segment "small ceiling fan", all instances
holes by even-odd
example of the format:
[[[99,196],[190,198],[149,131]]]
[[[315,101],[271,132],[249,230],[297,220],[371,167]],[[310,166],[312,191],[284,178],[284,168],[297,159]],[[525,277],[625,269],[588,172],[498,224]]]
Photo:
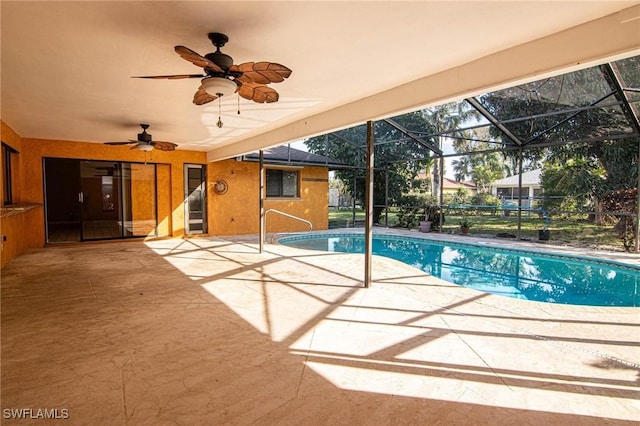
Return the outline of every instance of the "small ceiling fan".
[[[234,66],[232,57],[219,51],[229,40],[226,35],[219,33],[209,33],[208,37],[216,47],[216,51],[203,56],[184,46],[175,46],[175,51],[184,59],[203,69],[206,74],[194,74],[147,76],[139,76],[133,78],[168,79],[201,78],[201,84],[194,96],[193,103],[197,105],[203,105],[223,96],[228,96],[236,92],[243,98],[259,103],[270,103],[278,101],[280,95],[266,84],[281,82],[292,74],[292,70],[278,63],[266,62],[247,62]]]
[[[110,145],[122,145],[135,144],[131,149],[135,149],[136,148],[142,151],[150,151],[154,149],[165,151],[174,151],[177,146],[177,144],[171,142],[159,141],[152,141],[152,135],[145,131],[149,128],[149,124],[140,124],[143,130],[141,134],[139,132],[137,140],[132,140],[120,142],[105,142],[105,144]]]

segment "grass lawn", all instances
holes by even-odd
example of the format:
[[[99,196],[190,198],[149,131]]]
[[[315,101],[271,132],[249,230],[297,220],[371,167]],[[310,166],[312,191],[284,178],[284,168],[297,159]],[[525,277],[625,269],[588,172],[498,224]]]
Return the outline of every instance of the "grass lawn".
[[[548,228],[551,236],[550,243],[577,245],[604,246],[622,248],[622,243],[611,225],[605,226],[595,224],[586,220],[586,216],[579,216],[564,218],[553,216],[550,220]],[[472,224],[469,235],[478,235],[495,236],[500,233],[518,235],[517,222],[517,213],[513,212],[509,217],[498,215],[483,214],[477,215],[469,214],[465,216]],[[522,213],[521,238],[538,240],[538,230],[544,228],[545,220],[535,214]],[[353,227],[353,209],[338,210],[330,209],[329,214],[329,228]],[[459,223],[463,216],[458,212],[449,214],[445,212],[445,221],[442,232],[451,233],[459,233]],[[388,217],[388,227],[397,227],[397,214],[391,210]],[[365,216],[364,210],[356,209],[356,226],[362,226]],[[380,220],[381,225],[385,225],[385,214],[383,213]]]

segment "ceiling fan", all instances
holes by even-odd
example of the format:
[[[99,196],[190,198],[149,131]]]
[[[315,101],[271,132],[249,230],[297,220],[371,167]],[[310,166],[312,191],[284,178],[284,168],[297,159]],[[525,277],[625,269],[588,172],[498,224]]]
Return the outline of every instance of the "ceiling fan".
[[[202,105],[224,96],[228,96],[236,92],[243,98],[259,103],[270,103],[278,101],[280,95],[266,84],[281,82],[292,74],[292,70],[278,63],[266,62],[247,62],[234,66],[232,57],[219,51],[229,40],[226,35],[214,32],[207,35],[216,48],[216,51],[203,56],[184,46],[175,46],[175,51],[184,59],[203,69],[206,74],[192,74],[149,76],[139,76],[134,78],[167,79],[202,78],[201,83],[193,98],[193,104]]]
[[[143,130],[142,132],[137,135],[137,140],[132,140],[120,142],[105,142],[105,144],[110,145],[122,145],[135,144],[131,149],[137,148],[142,151],[150,151],[154,149],[165,151],[174,151],[177,146],[177,144],[171,142],[159,141],[152,141],[152,135],[145,131],[149,128],[149,124],[140,124]]]

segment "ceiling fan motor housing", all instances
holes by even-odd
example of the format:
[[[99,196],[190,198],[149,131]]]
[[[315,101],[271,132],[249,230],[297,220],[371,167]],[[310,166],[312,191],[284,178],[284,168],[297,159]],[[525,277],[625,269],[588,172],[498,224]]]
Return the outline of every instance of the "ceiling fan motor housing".
[[[224,70],[228,70],[233,64],[233,60],[232,57],[219,51],[214,52],[206,54],[205,57],[217,65]]]
[[[152,136],[146,132],[146,129],[150,126],[147,124],[141,124],[140,126],[143,128],[143,132],[138,134],[138,141],[143,142],[150,143],[152,140]]]

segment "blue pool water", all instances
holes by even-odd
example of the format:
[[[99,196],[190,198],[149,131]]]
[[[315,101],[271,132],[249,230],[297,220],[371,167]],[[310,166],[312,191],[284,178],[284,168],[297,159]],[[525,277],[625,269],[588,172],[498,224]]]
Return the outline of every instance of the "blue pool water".
[[[538,252],[509,249],[500,249],[474,244],[460,244],[415,238],[383,235],[373,235],[373,254],[389,257],[420,269],[446,281],[485,292],[516,298],[545,302],[576,305],[640,307],[640,268],[591,258],[550,255]],[[355,234],[286,236],[278,241],[282,244],[307,249],[351,253],[364,253],[364,236]]]

